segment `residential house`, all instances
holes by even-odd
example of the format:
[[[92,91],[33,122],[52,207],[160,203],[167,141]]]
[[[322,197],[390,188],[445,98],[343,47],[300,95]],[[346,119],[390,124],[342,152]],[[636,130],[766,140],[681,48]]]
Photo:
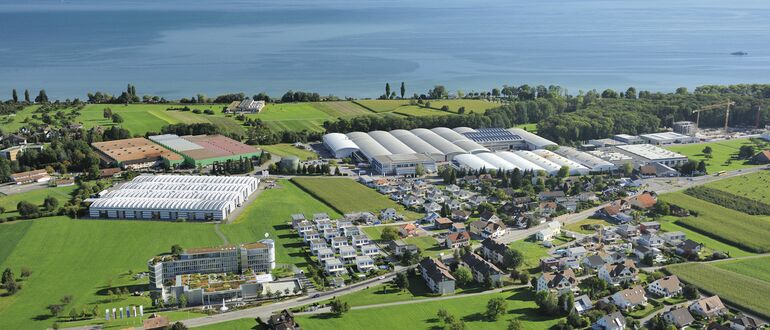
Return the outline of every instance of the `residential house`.
[[[453,221],[456,222],[465,222],[469,219],[471,214],[469,211],[461,210],[453,210],[451,216]]]
[[[635,245],[632,253],[638,257],[641,260],[649,256],[651,257],[653,261],[662,261],[662,253],[660,249],[654,247],[650,247],[642,245]]]
[[[456,199],[451,199],[447,204],[450,210],[454,211],[457,210],[461,210],[465,208],[465,203],[462,202]]]
[[[727,308],[724,305],[719,297],[715,295],[710,297],[700,299],[692,303],[688,308],[692,313],[699,315],[705,318],[710,318],[719,316],[724,314],[728,312]]]
[[[626,213],[630,210],[630,206],[627,201],[620,199],[612,202],[598,211],[599,215],[606,218],[610,221],[618,223],[625,223],[630,222],[634,218]]]
[[[352,245],[356,247],[359,247],[370,244],[370,239],[367,235],[363,234],[362,235],[358,235],[352,236],[351,241],[352,241]]]
[[[544,201],[554,201],[558,198],[562,198],[566,197],[564,191],[545,191],[547,192],[542,192],[538,194],[538,196],[539,200]]]
[[[417,209],[417,208],[421,208],[424,203],[425,203],[424,199],[414,195],[409,195],[402,199],[402,204],[407,207]]]
[[[442,207],[441,205],[435,202],[428,202],[430,203],[423,204],[423,210],[426,212],[437,212],[441,211]]]
[[[305,221],[300,221],[297,225],[297,230],[300,235],[304,237],[304,234],[309,231],[314,230],[315,226],[309,221],[303,220]]]
[[[601,256],[597,255],[590,255],[592,256],[585,257],[582,262],[582,263],[585,267],[593,270],[597,270],[604,266],[606,263],[604,259]]]
[[[617,233],[621,236],[627,239],[631,239],[638,236],[639,235],[639,231],[637,227],[632,225],[625,224],[618,226],[616,229],[616,233]]]
[[[323,238],[327,240],[330,240],[335,237],[339,237],[340,235],[339,231],[335,228],[329,227],[331,228],[327,228],[323,229]]]
[[[476,236],[481,237],[484,230],[488,223],[484,221],[478,220],[474,221],[469,224],[469,229],[470,233]]]
[[[586,191],[580,193],[576,196],[578,201],[583,202],[596,202],[600,201],[600,200],[596,194],[596,193],[590,191]]]
[[[537,282],[536,289],[538,292],[543,291],[548,291],[553,292],[559,295],[573,291],[577,286],[577,279],[572,269],[566,269],[562,271],[550,272],[542,273]]]
[[[561,233],[561,222],[557,221],[551,221],[547,223],[546,228],[537,232],[535,235],[537,240],[542,241],[549,241],[553,239],[553,238]]]
[[[457,198],[462,201],[466,201],[467,202],[473,195],[472,193],[466,190],[461,190],[454,194],[455,199],[456,198]]]
[[[333,237],[331,241],[331,247],[334,249],[339,251],[342,247],[345,247],[350,246],[349,242],[347,238],[348,237]]]
[[[632,208],[643,210],[648,210],[652,208],[657,202],[657,195],[653,192],[644,191],[643,193],[630,198],[629,203]]]
[[[464,230],[463,232],[452,233],[448,235],[445,240],[445,246],[448,248],[453,249],[465,246],[470,245],[470,234]]]
[[[542,272],[550,272],[555,271],[561,269],[561,264],[559,259],[552,257],[542,257],[539,262],[540,268]]]
[[[626,330],[626,322],[625,318],[621,312],[617,311],[600,318],[595,324],[592,325],[592,329],[597,330]]]
[[[484,259],[475,253],[471,252],[461,256],[461,262],[470,268],[471,271],[476,282],[483,283],[488,279],[495,285],[502,282],[503,277],[505,273],[492,263]]]
[[[342,246],[338,249],[339,251],[340,256],[346,263],[348,262],[356,257],[357,253],[355,247],[351,246]]]
[[[579,315],[580,315],[594,308],[593,303],[588,295],[584,294],[574,298],[574,302],[573,311]]]
[[[539,203],[538,207],[539,211],[539,213],[543,216],[549,216],[554,213],[556,212],[558,207],[556,202],[550,201],[546,201]]]
[[[468,199],[468,203],[473,207],[477,207],[483,203],[487,202],[488,201],[486,196],[482,195],[474,195]]]
[[[313,240],[309,241],[310,248],[313,253],[313,254],[317,254],[318,249],[327,248],[328,246],[325,240],[323,239],[315,239],[317,240]]]
[[[620,309],[624,310],[628,310],[647,305],[647,300],[644,288],[640,286],[634,286],[634,287],[626,289],[619,291],[612,295],[612,302]]]
[[[291,216],[292,222],[291,220],[292,227],[293,229],[298,230],[299,228],[299,224],[306,220],[305,215],[300,213],[298,214],[292,214]]]
[[[374,260],[369,256],[363,255],[365,256],[357,256],[354,258],[354,262],[359,272],[366,272],[375,268]]]
[[[656,234],[652,233],[646,233],[642,235],[637,239],[637,243],[644,246],[651,247],[658,247],[663,245],[665,241],[665,240]]]
[[[439,213],[435,212],[427,212],[423,219],[422,218],[423,223],[430,224],[432,225],[436,219],[440,218],[441,216]]]
[[[695,320],[691,313],[690,313],[688,309],[683,307],[684,308],[680,308],[674,309],[663,314],[663,319],[668,323],[674,325],[678,329],[683,329],[694,322]]]
[[[488,239],[483,240],[481,244],[482,246],[480,250],[482,255],[486,259],[498,265],[503,265],[508,248],[505,244],[498,242],[490,238],[486,238]]]
[[[636,281],[639,270],[631,259],[626,259],[625,261],[611,264],[607,264],[603,267],[599,269],[598,276],[599,278],[604,280],[611,285],[619,285],[625,283],[632,283]]]
[[[341,228],[342,230],[342,235],[346,237],[350,237],[363,234],[360,228],[356,226],[347,226]]]
[[[480,215],[480,219],[481,221],[490,222],[500,222],[501,220],[495,213],[487,210]]]
[[[580,258],[581,260],[587,253],[587,251],[585,247],[581,246],[577,246],[569,248],[568,248],[565,253],[568,257]]]
[[[389,247],[393,254],[398,256],[402,255],[405,251],[409,251],[413,253],[417,252],[418,251],[418,247],[413,244],[408,244],[401,240],[394,240],[389,243]]]
[[[640,232],[645,233],[657,233],[661,228],[661,224],[658,222],[654,221],[650,221],[648,222],[644,222],[640,223],[639,228]]]
[[[660,237],[668,244],[675,246],[679,244],[686,239],[686,234],[680,231],[675,231],[671,232],[666,232],[661,234]]]
[[[431,193],[425,198],[429,201],[433,203],[440,204],[438,205],[443,204],[446,200],[446,199],[440,191],[436,191],[436,192]]]
[[[467,232],[465,224],[461,223],[453,223],[451,227],[450,228],[450,232],[454,232],[456,233],[463,232]]]
[[[491,222],[487,222],[486,226],[484,228],[481,233],[481,237],[485,239],[488,238],[497,238],[506,234],[507,228],[504,224],[500,223]]]
[[[397,218],[397,214],[395,209],[393,208],[387,208],[380,211],[380,220],[387,221],[391,220],[395,220]]]
[[[436,219],[435,219],[433,223],[435,228],[438,229],[450,229],[454,223],[448,218],[441,217]]]
[[[324,269],[326,273],[330,275],[337,276],[342,275],[346,271],[344,264],[340,259],[336,258],[331,258],[323,261],[324,265]]]
[[[409,223],[399,226],[399,232],[400,236],[405,237],[410,237],[415,236],[417,228],[418,227],[414,224],[412,223]]]
[[[460,191],[461,189],[460,187],[454,184],[449,184],[451,185],[446,186],[445,189],[448,192],[454,194]]]
[[[327,219],[322,219],[314,221],[317,231],[322,232],[326,229],[333,229],[334,227],[331,220]]]
[[[321,234],[315,230],[313,229],[306,231],[303,233],[303,237],[306,243],[313,240],[322,238]]]
[[[380,250],[378,246],[370,244],[371,245],[365,245],[360,247],[361,252],[363,255],[372,256],[378,255],[380,254]]]
[[[329,220],[331,219],[327,213],[317,213],[313,215],[313,222],[316,223],[317,223],[322,220]]]
[[[455,289],[455,279],[451,274],[449,267],[444,264],[440,259],[426,258],[419,263],[419,268],[423,279],[432,292],[439,294],[447,294],[454,293]]]
[[[317,252],[318,260],[323,261],[325,260],[334,258],[335,255],[333,250],[329,248],[320,248]]]
[[[690,239],[686,239],[686,240],[682,242],[676,246],[676,253],[680,255],[687,256],[696,255],[700,252],[703,247],[703,244],[694,241]]]
[[[682,288],[681,283],[677,276],[674,275],[670,276],[666,276],[654,281],[647,286],[647,290],[651,293],[661,297],[667,298],[671,297],[676,296],[682,293]]]
[[[734,330],[758,330],[764,327],[763,323],[756,319],[748,316],[742,315],[738,315],[730,320],[728,324],[729,324],[730,328]]]

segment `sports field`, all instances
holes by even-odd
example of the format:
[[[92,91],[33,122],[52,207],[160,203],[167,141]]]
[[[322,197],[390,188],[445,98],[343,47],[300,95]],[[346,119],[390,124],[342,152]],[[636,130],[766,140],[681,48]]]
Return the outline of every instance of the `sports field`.
[[[244,211],[231,224],[221,225],[221,230],[231,243],[253,242],[264,238],[266,232],[277,242],[276,258],[278,263],[293,264],[303,268],[306,264],[306,255],[303,251],[304,243],[296,234],[290,232],[291,214],[302,213],[311,218],[314,213],[326,212],[333,218],[340,216],[337,212],[305,192],[288,180],[282,180],[278,182],[280,188],[262,191],[255,201],[248,205]]]
[[[737,266],[740,271],[732,271],[730,261],[707,264],[703,263],[688,263],[669,266],[665,269],[686,282],[690,283],[711,294],[719,295],[724,302],[737,305],[750,310],[766,317],[770,316],[770,282],[753,276],[760,270],[748,270],[744,267],[750,267],[756,264],[766,264],[770,262],[767,258],[741,260],[737,262],[744,262],[748,264]]]
[[[134,221],[72,220],[64,217],[52,217],[43,219],[22,221],[0,225],[3,238],[12,238],[7,242],[2,240],[2,254],[7,256],[0,263],[0,268],[11,267],[18,277],[21,267],[27,267],[33,272],[30,277],[21,282],[23,289],[13,296],[0,297],[0,319],[5,329],[39,329],[51,326],[57,318],[51,317],[45,306],[58,303],[64,295],[73,295],[73,300],[64,310],[63,314],[68,314],[71,308],[80,310],[98,305],[100,310],[136,304],[150,305],[149,298],[128,296],[112,301],[106,293],[111,288],[127,287],[130,292],[135,285],[146,286],[147,278],[134,280],[129,271],[136,273],[147,270],[146,261],[153,256],[168,251],[172,245],[179,244],[184,247],[215,246],[223,243],[208,224]]]
[[[766,239],[770,236],[770,217],[753,216],[726,208],[680,193],[670,193],[659,196],[663,201],[696,211],[700,215],[681,218],[676,223],[723,242],[755,252],[770,252],[770,240]]]
[[[341,213],[347,213],[365,211],[370,211],[377,215],[383,209],[392,207],[408,219],[413,220],[417,219],[422,216],[416,212],[405,211],[403,206],[394,202],[386,197],[367,187],[353,180],[345,178],[316,178],[296,177],[291,180],[310,193],[336,210]]]
[[[693,160],[697,161],[704,160],[706,163],[708,173],[714,173],[720,171],[727,171],[756,166],[748,164],[745,160],[738,160],[737,157],[740,146],[745,145],[754,145],[749,139],[734,139],[722,141],[701,143],[681,145],[666,147],[666,149],[682,154]],[[707,146],[712,147],[712,158],[707,160],[702,151]]]
[[[770,204],[770,180],[770,172],[766,171],[757,172],[730,178],[713,182],[706,185],[708,187],[725,191],[740,196],[761,202]]]
[[[291,144],[277,144],[273,145],[266,145],[258,146],[262,149],[270,153],[281,157],[290,156],[296,156],[301,160],[314,159],[318,159],[318,155],[314,152],[303,149],[298,148]]]
[[[20,201],[27,201],[40,206],[42,211],[43,200],[49,196],[56,198],[59,202],[59,206],[63,205],[71,198],[71,194],[78,188],[74,185],[70,186],[38,189],[18,194],[7,195],[0,195],[0,207],[5,208],[5,213],[0,213],[0,219],[2,219],[19,215],[16,209],[17,205]]]
[[[477,295],[468,297],[457,296],[458,298],[368,309],[352,310],[338,318],[324,314],[298,316],[297,321],[303,328],[314,329],[369,329],[373,330],[388,329],[439,329],[444,327],[436,315],[438,310],[443,308],[456,317],[464,321],[467,329],[504,329],[510,319],[519,318],[522,322],[525,329],[548,329],[556,325],[558,318],[543,316],[533,301],[534,297],[529,291],[514,291],[510,292]],[[496,321],[491,321],[484,316],[487,302],[494,297],[502,297],[506,299],[507,305],[507,313]],[[247,329],[256,325],[255,321],[251,318],[234,321],[200,328],[201,329]]]

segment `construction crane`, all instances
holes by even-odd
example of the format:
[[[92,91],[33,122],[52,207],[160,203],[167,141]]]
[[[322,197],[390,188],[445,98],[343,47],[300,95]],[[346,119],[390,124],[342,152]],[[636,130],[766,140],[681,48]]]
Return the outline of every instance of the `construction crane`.
[[[728,130],[728,122],[729,118],[730,106],[735,105],[735,102],[728,100],[726,102],[709,105],[698,109],[691,112],[696,114],[696,128],[700,127],[699,126],[699,121],[700,113],[704,111],[714,110],[719,109],[725,108],[726,110],[725,115],[724,130],[726,134]]]

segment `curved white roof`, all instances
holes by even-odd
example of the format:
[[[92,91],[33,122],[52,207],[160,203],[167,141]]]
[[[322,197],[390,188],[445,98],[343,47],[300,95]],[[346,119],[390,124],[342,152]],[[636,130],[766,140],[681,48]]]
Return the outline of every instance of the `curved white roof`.
[[[568,166],[570,170],[570,174],[585,174],[589,172],[588,168],[578,163],[548,150],[542,149],[532,150],[532,152],[558,165],[563,166]]]
[[[509,151],[499,151],[494,153],[500,157],[511,163],[522,170],[531,171],[544,171],[543,168],[531,162],[520,156]]]
[[[452,130],[458,133],[462,134],[470,132],[476,132],[476,130],[472,128],[466,127],[456,127],[452,129]]]
[[[475,142],[469,139],[467,140],[459,140],[454,142],[456,145],[471,153],[479,153],[490,152],[490,150]]]
[[[362,132],[351,132],[346,135],[358,146],[361,153],[370,160],[376,156],[391,155],[392,153],[367,134]]]
[[[555,152],[567,158],[577,162],[589,168],[593,171],[599,171],[610,170],[616,166],[612,163],[604,160],[594,155],[584,152],[575,149],[570,147],[561,147]]]
[[[225,200],[242,200],[242,195],[236,192],[204,191],[172,191],[168,190],[164,191],[150,191],[139,189],[120,189],[109,192],[101,198],[141,198],[164,199],[178,199],[183,196],[186,199],[216,200],[220,201]]]
[[[474,154],[461,154],[455,156],[452,161],[456,166],[463,168],[467,168],[475,170],[479,170],[483,168],[496,170],[498,168]]]
[[[333,152],[337,155],[337,154],[347,150],[357,151],[359,148],[352,140],[345,135],[340,133],[330,133],[323,136],[323,143]]]
[[[486,153],[479,153],[474,155],[489,163],[501,170],[507,171],[511,171],[517,168],[515,165],[498,156],[492,153],[484,152]]]
[[[258,178],[246,176],[205,176],[183,175],[141,175],[134,178],[130,183],[143,183],[147,182],[168,183],[190,183],[213,184],[229,184],[252,185],[260,183]]]
[[[561,166],[541,157],[540,156],[529,151],[521,150],[513,151],[513,153],[533,163],[544,169],[548,174],[555,174],[560,170]]]
[[[540,149],[549,146],[554,146],[558,145],[554,142],[544,138],[520,128],[510,128],[509,131],[519,136],[529,144],[535,147],[535,149]]]
[[[444,153],[427,142],[421,139],[417,136],[411,132],[406,130],[400,129],[389,131],[393,136],[408,146],[413,150],[417,152],[429,155],[444,156]]]
[[[96,209],[122,209],[145,210],[171,210],[180,212],[191,211],[220,211],[226,208],[231,209],[235,207],[234,203],[230,201],[201,200],[197,199],[162,199],[140,198],[105,198],[101,199],[97,199],[92,203],[90,207]]]
[[[430,130],[449,141],[468,152],[473,153],[485,152],[489,152],[489,150],[481,145],[475,142],[463,135],[451,129],[444,127],[437,127]]]
[[[388,132],[379,130],[377,131],[372,131],[367,134],[393,154],[411,154],[416,153],[415,151],[395,137]]]
[[[445,155],[450,156],[467,153],[463,148],[461,148],[449,141],[432,131],[424,128],[418,128],[411,130],[411,132],[440,151]]]

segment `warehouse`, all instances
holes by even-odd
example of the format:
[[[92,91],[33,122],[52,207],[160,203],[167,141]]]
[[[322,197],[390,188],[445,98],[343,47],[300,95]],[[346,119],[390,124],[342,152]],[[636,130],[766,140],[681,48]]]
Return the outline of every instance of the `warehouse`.
[[[427,142],[418,137],[413,133],[406,130],[398,129],[390,131],[390,134],[409,147],[416,152],[422,154],[426,155],[437,161],[446,161],[444,153]]]
[[[568,167],[571,175],[586,175],[591,171],[586,167],[578,163],[548,150],[542,149],[532,150],[532,152],[562,167],[564,166]]]
[[[495,167],[500,170],[507,171],[512,171],[517,168],[515,165],[509,162],[495,154],[491,153],[479,153],[475,155],[488,163],[493,165]]]
[[[326,148],[332,153],[335,158],[346,158],[351,156],[351,154],[359,150],[358,146],[349,138],[345,135],[340,133],[331,133],[323,136],[323,143]]]
[[[638,144],[636,145],[627,145],[613,147],[620,152],[624,153],[633,158],[634,164],[637,165],[644,165],[648,163],[660,163],[672,167],[683,164],[688,161],[687,157],[683,155],[649,144]]]
[[[382,131],[372,131],[367,134],[384,147],[392,154],[412,154],[416,153],[415,151],[395,137],[388,132]]]
[[[464,154],[468,153],[463,149],[461,148],[430,130],[422,128],[412,129],[411,132],[418,137],[428,143],[442,152],[445,156],[445,160],[449,161],[453,159],[456,155]]]
[[[513,150],[524,149],[528,148],[527,144],[520,136],[515,134],[508,130],[501,128],[481,128],[476,130],[472,129],[464,130],[462,134],[470,139],[491,150]]]
[[[130,169],[140,169],[154,167],[163,164],[167,166],[177,165],[182,163],[183,157],[145,138],[131,138],[127,139],[91,143],[92,145],[103,162],[113,167],[120,167]]]
[[[509,162],[523,171],[535,171],[533,172],[541,171],[545,171],[543,168],[529,161],[524,158],[509,151],[499,151],[494,154]]]
[[[507,130],[518,136],[524,140],[529,150],[543,149],[543,148],[559,146],[556,143],[532,133],[520,128],[511,128]]]
[[[347,137],[358,146],[361,154],[369,161],[370,161],[376,156],[390,155],[393,154],[380,144],[369,135],[365,133],[361,132],[352,132],[347,134]]]
[[[617,168],[624,164],[629,163],[633,163],[633,158],[623,153],[615,151],[611,148],[602,148],[595,150],[586,152],[605,161],[612,163]]]
[[[444,127],[437,127],[430,130],[469,153],[474,153],[489,152],[489,149],[488,149],[457,132],[451,129]]]
[[[476,155],[472,154],[462,154],[454,157],[452,161],[453,166],[458,169],[480,170],[482,169],[493,170],[497,170],[497,168]]]
[[[614,139],[621,142],[625,144],[639,144],[644,143],[644,140],[638,136],[636,136],[625,134],[618,134],[613,137],[613,139]]]
[[[588,153],[582,152],[570,147],[560,147],[554,152],[566,158],[581,164],[588,168],[592,172],[608,172],[613,170],[617,167],[613,163],[609,162]]]
[[[698,138],[673,132],[661,132],[663,133],[644,134],[639,136],[647,143],[654,145],[664,145],[686,143],[694,143],[699,141]]]
[[[375,156],[371,161],[372,171],[377,174],[386,175],[416,175],[417,166],[421,164],[425,172],[436,172],[437,170],[435,160],[426,155],[415,153],[410,154],[399,154]]]
[[[99,198],[85,200],[90,203],[89,213],[92,218],[144,219],[151,220],[193,220],[220,221],[225,219],[237,207],[241,206],[257,188],[260,179],[249,177],[203,176],[175,175],[140,175],[130,182],[121,185],[118,189],[108,192]]]
[[[541,157],[538,155],[529,151],[521,150],[513,151],[514,154],[519,156],[532,163],[540,167],[547,173],[550,175],[553,175],[557,173],[561,167],[561,166]]]
[[[212,165],[217,162],[224,162],[228,160],[237,160],[241,158],[249,158],[261,156],[261,153],[258,149],[221,135],[190,135],[181,137],[174,134],[165,134],[161,135],[150,136],[149,139],[181,155],[184,159],[185,163],[192,167]]]

